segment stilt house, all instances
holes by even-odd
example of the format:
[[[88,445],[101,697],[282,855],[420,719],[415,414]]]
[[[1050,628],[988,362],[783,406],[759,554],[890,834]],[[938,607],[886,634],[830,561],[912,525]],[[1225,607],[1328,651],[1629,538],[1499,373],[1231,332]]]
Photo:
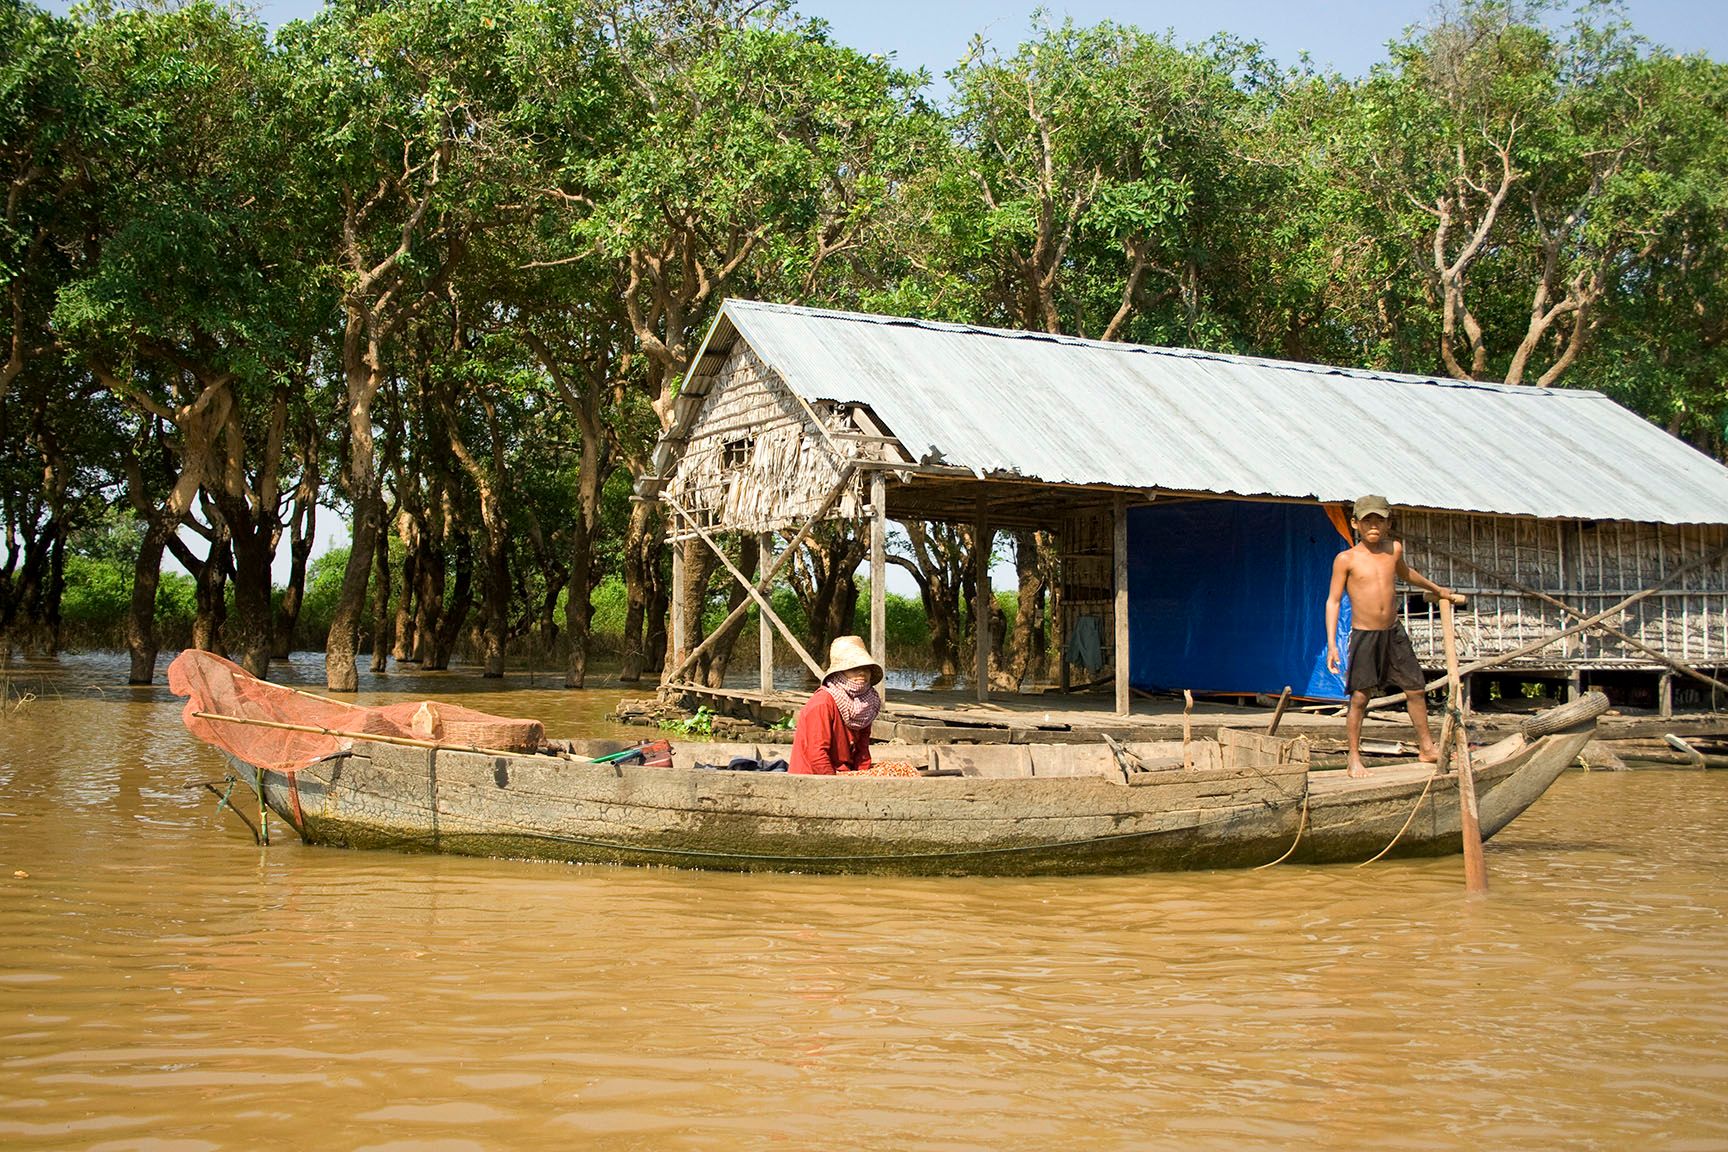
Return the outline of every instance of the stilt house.
[[[1113,678],[1117,712],[1127,713],[1131,687],[1341,697],[1344,686],[1325,666],[1324,607],[1332,558],[1350,543],[1348,508],[1358,494],[1380,492],[1395,505],[1393,528],[1418,571],[1471,596],[1459,619],[1465,666],[1500,656],[1498,672],[1619,686],[1622,693],[1696,689],[1707,702],[1728,661],[1728,469],[1596,392],[1468,382],[734,300],[724,304],[688,374],[638,496],[666,504],[675,541],[700,537],[714,547],[738,532],[794,548],[806,527],[833,518],[870,524],[873,649],[882,660],[885,521],[931,520],[975,524],[981,540],[999,528],[1054,531],[1062,558],[1054,612],[1067,680]],[[1436,612],[1412,591],[1401,612],[1425,668],[1444,666]],[[761,579],[744,581],[762,607],[764,640],[775,627],[814,673],[819,661],[767,609]],[[987,695],[988,639],[980,635],[976,658],[978,697]],[[672,659],[665,680],[674,688],[691,662]],[[675,608],[672,650],[689,649]],[[763,690],[773,688],[772,659],[763,658]]]

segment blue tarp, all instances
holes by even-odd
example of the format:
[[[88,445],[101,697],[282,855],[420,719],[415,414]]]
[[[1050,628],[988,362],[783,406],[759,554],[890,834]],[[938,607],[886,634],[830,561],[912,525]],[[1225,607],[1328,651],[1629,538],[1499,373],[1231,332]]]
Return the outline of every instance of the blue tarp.
[[[1132,509],[1129,518],[1130,680],[1138,688],[1277,694],[1288,684],[1296,696],[1343,700],[1347,695],[1343,680],[1326,669],[1325,608],[1333,560],[1347,545],[1321,506],[1219,501],[1198,501]],[[1340,613],[1340,652],[1346,649],[1350,624],[1347,598]]]

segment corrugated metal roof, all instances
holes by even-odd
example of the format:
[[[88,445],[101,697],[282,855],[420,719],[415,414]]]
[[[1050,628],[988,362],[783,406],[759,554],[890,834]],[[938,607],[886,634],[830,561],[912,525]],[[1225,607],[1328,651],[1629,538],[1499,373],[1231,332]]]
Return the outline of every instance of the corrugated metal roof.
[[[734,330],[803,398],[867,404],[916,459],[934,448],[947,464],[1057,483],[1343,502],[1372,490],[1403,506],[1544,517],[1711,524],[1728,522],[1728,469],[1596,392],[1456,381],[733,300],[726,302],[705,347],[708,360],[724,352]]]

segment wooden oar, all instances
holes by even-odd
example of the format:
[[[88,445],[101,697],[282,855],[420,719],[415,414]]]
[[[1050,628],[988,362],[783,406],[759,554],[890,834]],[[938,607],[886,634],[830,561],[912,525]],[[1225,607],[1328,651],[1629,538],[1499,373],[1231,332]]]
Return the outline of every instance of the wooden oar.
[[[1443,726],[1441,756],[1445,756],[1448,739],[1455,748],[1466,882],[1467,891],[1473,894],[1487,892],[1487,878],[1480,832],[1478,810],[1467,734],[1464,729],[1462,711],[1462,681],[1459,673],[1452,598],[1439,598],[1449,684],[1447,712]]]

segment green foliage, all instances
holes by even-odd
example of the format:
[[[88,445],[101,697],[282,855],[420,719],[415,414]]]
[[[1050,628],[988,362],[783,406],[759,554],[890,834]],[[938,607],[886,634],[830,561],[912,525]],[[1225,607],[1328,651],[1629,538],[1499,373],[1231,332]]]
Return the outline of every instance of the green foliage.
[[[676,732],[682,735],[699,737],[706,739],[712,736],[715,713],[705,705],[698,707],[692,715],[681,720],[668,719],[660,722],[659,727],[663,730]]]
[[[720,300],[741,295],[1352,365],[1599,388],[1713,454],[1728,444],[1728,64],[1647,45],[1605,5],[1582,5],[1565,27],[1522,5],[1467,0],[1412,30],[1361,80],[1276,67],[1257,46],[1222,37],[1193,46],[1125,25],[1035,21],[1020,44],[976,45],[951,73],[952,99],[933,105],[924,78],[849,48],[786,2],[595,4],[584,0],[337,0],[274,36],[244,7],[197,0],[180,5],[89,6],[70,19],[0,3],[0,171],[11,190],[0,224],[0,346],[11,350],[0,385],[0,490],[5,534],[45,566],[48,541],[74,535],[61,610],[71,635],[116,636],[146,516],[223,515],[239,540],[270,541],[284,496],[306,477],[322,502],[362,507],[374,483],[389,512],[395,580],[409,539],[453,568],[463,550],[473,560],[477,616],[515,641],[567,623],[571,566],[587,565],[596,648],[622,648],[631,576],[665,563],[656,518],[631,503],[676,389]],[[297,640],[321,643],[339,606],[346,553],[313,562]],[[940,528],[921,545],[946,617],[964,594],[966,531]],[[932,630],[920,599],[888,596],[885,627],[896,652],[927,651]],[[165,628],[190,620],[189,583],[165,576],[159,599]],[[809,633],[797,595],[780,586],[772,600],[792,628]],[[255,548],[249,570],[233,552],[237,583],[267,579]],[[729,591],[717,583],[703,620],[717,626]]]

